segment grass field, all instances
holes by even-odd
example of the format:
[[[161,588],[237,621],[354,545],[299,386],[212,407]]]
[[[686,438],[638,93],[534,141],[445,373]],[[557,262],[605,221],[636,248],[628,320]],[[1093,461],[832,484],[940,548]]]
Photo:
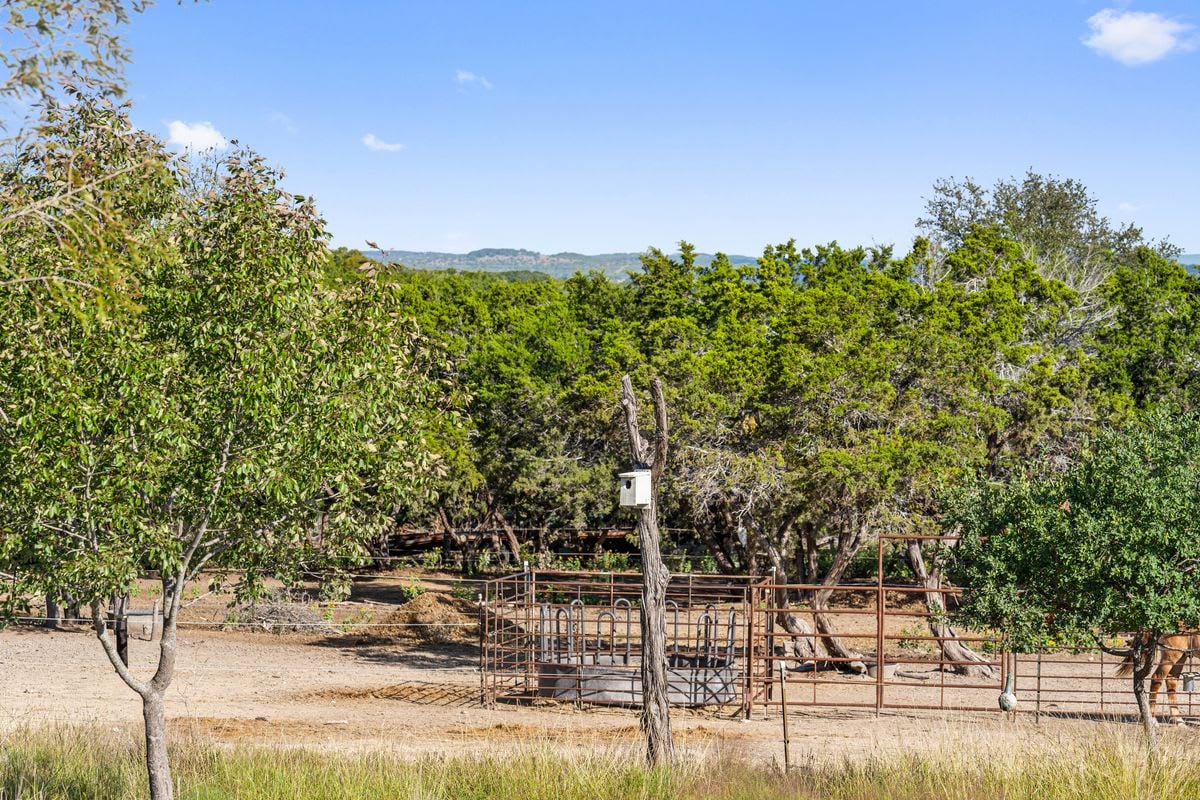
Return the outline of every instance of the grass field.
[[[535,743],[517,757],[466,756],[455,758],[407,759],[398,754],[371,755],[215,746],[196,741],[179,743],[172,754],[182,800],[292,800],[298,798],[416,798],[540,800],[718,798],[725,800],[789,798],[840,800],[962,798],[970,800],[1088,798],[1200,798],[1200,765],[1189,737],[1167,745],[1151,762],[1136,737],[1115,736],[1022,757],[968,749],[934,756],[884,758],[797,766],[786,776],[777,769],[750,766],[718,757],[668,770],[648,770],[635,761],[613,755],[563,756]],[[128,732],[103,729],[60,728],[23,731],[5,738],[0,756],[0,797],[4,800],[55,798],[121,800],[144,797],[142,764],[136,740]]]

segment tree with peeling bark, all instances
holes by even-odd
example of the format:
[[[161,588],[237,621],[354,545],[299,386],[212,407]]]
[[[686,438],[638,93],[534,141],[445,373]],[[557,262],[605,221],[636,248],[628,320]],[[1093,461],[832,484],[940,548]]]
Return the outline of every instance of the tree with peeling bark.
[[[420,344],[397,294],[373,280],[331,284],[325,277],[325,232],[310,200],[280,190],[277,175],[252,154],[238,151],[224,162],[218,181],[201,192],[185,192],[166,162],[144,179],[113,188],[110,201],[120,200],[141,248],[125,250],[135,309],[102,317],[66,314],[47,322],[44,284],[6,287],[0,324],[0,572],[11,576],[2,600],[13,611],[30,595],[72,596],[88,607],[97,638],[113,668],[142,701],[149,795],[156,800],[173,797],[166,737],[166,698],[177,664],[179,616],[188,585],[203,578],[219,584],[237,570],[239,595],[255,595],[265,578],[342,569],[358,562],[396,501],[422,490],[430,466],[421,435],[433,389],[414,364]],[[157,576],[164,597],[162,635],[148,673],[121,658],[106,608],[148,573]],[[97,156],[135,147],[152,158],[162,147],[124,122],[102,130],[124,140],[96,147]],[[57,231],[23,227],[21,246],[53,252]]]
[[[638,508],[638,532],[642,561],[642,601],[640,607],[642,654],[641,664],[642,698],[641,726],[647,741],[647,759],[651,765],[670,764],[674,759],[674,747],[669,714],[666,639],[666,597],[670,574],[662,559],[658,521],[657,497],[668,454],[668,423],[666,403],[661,382],[657,377],[650,379],[655,428],[653,441],[649,442],[641,435],[637,401],[631,378],[627,375],[622,378],[621,404],[624,412],[631,457],[636,468],[648,468],[651,472],[650,505]]]
[[[1133,667],[1133,692],[1149,743],[1154,744],[1156,724],[1144,683],[1155,664],[1156,645],[1164,634],[1200,627],[1200,584],[1196,575],[1200,551],[1200,415],[1165,410],[1153,412],[1123,430],[1103,433],[1084,449],[1075,465],[1061,473],[1017,479],[1006,485],[982,485],[952,497],[944,522],[947,530],[962,534],[954,569],[956,580],[968,589],[957,617],[966,625],[996,628],[1016,650],[1041,650],[1051,639],[1063,647],[1101,648],[1130,659]],[[1130,633],[1126,646],[1114,646],[1114,641]]]

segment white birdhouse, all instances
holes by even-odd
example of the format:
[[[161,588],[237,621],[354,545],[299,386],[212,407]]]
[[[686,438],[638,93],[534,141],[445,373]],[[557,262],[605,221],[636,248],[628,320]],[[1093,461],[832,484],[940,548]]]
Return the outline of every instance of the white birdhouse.
[[[632,471],[619,474],[620,484],[620,506],[630,508],[641,508],[648,507],[651,503],[651,472],[647,469],[636,469]]]

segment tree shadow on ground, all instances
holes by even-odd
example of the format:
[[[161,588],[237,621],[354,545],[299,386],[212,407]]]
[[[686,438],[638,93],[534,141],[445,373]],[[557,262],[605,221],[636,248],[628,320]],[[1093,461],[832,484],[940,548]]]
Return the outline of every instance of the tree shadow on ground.
[[[457,684],[418,680],[403,680],[383,687],[364,689],[341,689],[325,690],[315,694],[322,699],[353,700],[392,700],[428,706],[457,707],[465,707],[480,704],[481,692],[478,685]]]

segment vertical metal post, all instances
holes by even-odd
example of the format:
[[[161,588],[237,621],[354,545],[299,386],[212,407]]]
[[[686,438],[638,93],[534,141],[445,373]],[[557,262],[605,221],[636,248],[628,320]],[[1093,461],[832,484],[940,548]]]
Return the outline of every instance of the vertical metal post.
[[[1036,698],[1035,703],[1035,721],[1040,722],[1041,690],[1042,666],[1042,654],[1039,649],[1037,656]]]
[[[775,656],[775,613],[767,613],[764,623],[764,631],[766,643],[765,652],[769,658]],[[778,587],[778,572],[776,567],[772,566],[770,570],[770,583],[772,587],[767,596],[766,601],[769,607],[779,607],[787,604],[779,602],[780,591]],[[766,672],[770,679],[766,695],[768,700],[773,699],[774,670],[772,663],[768,660]],[[786,590],[781,593],[786,595]]]
[[[1187,663],[1186,671],[1185,675],[1189,675],[1193,673],[1193,665],[1192,661],[1193,657],[1192,651],[1189,650],[1186,655]],[[1187,704],[1187,712],[1186,716],[1190,718],[1193,714],[1192,709],[1193,692],[1186,692],[1188,697]],[[1185,689],[1188,684],[1185,677],[1184,683]]]
[[[1189,650],[1187,654],[1187,670],[1188,674],[1194,674],[1193,657],[1193,653]],[[1188,692],[1188,707],[1187,716],[1189,717],[1193,716],[1192,706],[1193,696],[1193,692]]]
[[[477,593],[478,614],[480,637],[480,706],[486,706],[486,681],[488,660],[487,662],[487,654],[488,623],[486,609],[484,602],[484,593]]]
[[[745,660],[744,719],[750,720],[752,714],[754,685],[754,674],[757,667],[757,660],[754,646],[756,606],[757,602],[757,588],[752,582],[747,593],[746,625]]]
[[[779,664],[783,736],[785,773],[790,771],[790,740],[788,720],[788,711],[786,693],[786,684],[787,680],[785,663],[782,659]]]
[[[1014,693],[1019,694],[1019,652],[1014,652],[1012,655],[1012,666]],[[1016,716],[1016,711],[1009,715],[1011,719],[1015,720]]]
[[[523,578],[525,584],[522,599],[524,607],[524,626],[523,635],[525,639],[526,673],[525,692],[531,696],[536,695],[537,672],[536,661],[536,650],[538,637],[533,634],[533,608],[535,604],[535,590],[534,575],[530,568],[529,562],[525,560]]]
[[[876,664],[876,687],[875,712],[877,717],[882,707],[884,699],[884,657],[885,641],[884,634],[885,612],[885,596],[883,576],[883,546],[884,538],[882,534],[877,539],[877,599]]]

